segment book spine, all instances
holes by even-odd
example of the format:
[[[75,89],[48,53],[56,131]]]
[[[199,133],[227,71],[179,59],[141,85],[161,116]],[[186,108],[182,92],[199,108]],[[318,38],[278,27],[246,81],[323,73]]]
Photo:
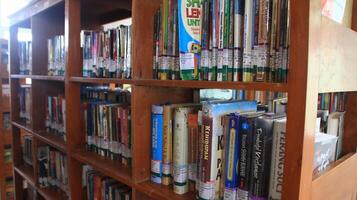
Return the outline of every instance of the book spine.
[[[229,125],[227,131],[227,136],[226,141],[227,141],[225,149],[225,160],[226,164],[225,171],[225,178],[224,199],[226,200],[237,199],[238,179],[238,171],[237,166],[239,155],[239,120],[238,115],[232,113],[229,117]]]
[[[242,55],[243,51],[242,47],[244,46],[242,45],[243,39],[243,27],[244,7],[244,1],[242,0],[234,0],[234,64],[233,77],[233,81],[241,81],[242,79],[242,62],[243,60]]]
[[[270,69],[269,71],[268,65],[269,67],[269,50],[271,26],[271,16],[272,10],[271,1],[269,0],[260,0],[259,5],[259,10],[258,41],[258,45],[256,51],[257,68],[256,81],[264,82],[267,81],[267,74],[268,76]]]
[[[164,185],[170,185],[172,182],[172,173],[171,175],[172,169],[172,129],[173,125],[172,112],[173,107],[169,105],[165,105],[163,108],[163,159],[162,168],[163,166],[162,183]]]
[[[253,16],[254,18],[253,5],[253,1],[246,1],[245,3],[244,18],[244,26],[243,47],[243,76],[242,81],[245,82],[249,82],[253,81],[252,76],[252,60],[253,38],[253,34],[254,21]]]
[[[229,20],[228,39],[228,63],[227,76],[227,80],[229,81],[233,81],[234,62],[234,2],[235,1],[231,0],[229,2],[230,6],[229,7]]]
[[[200,80],[208,80],[209,66],[210,65],[209,60],[209,43],[210,37],[209,33],[210,29],[209,26],[210,26],[209,22],[210,12],[209,2],[208,0],[204,0],[202,4],[202,22],[201,41],[201,48],[200,67],[199,71],[200,75]]]
[[[211,61],[209,75],[209,79],[210,81],[214,81],[217,80],[217,72],[218,52],[218,36],[219,28],[218,30],[219,20],[219,0],[212,0],[211,21],[211,36],[212,44]]]
[[[197,171],[197,165],[198,145],[198,130],[199,132],[198,125],[198,115],[197,113],[193,113],[188,115],[188,173],[189,187],[189,191],[195,191],[196,187]]]
[[[217,81],[223,81],[223,74],[224,50],[224,33],[225,33],[224,29],[224,25],[225,21],[224,21],[225,1],[227,0],[221,0],[219,1],[218,2],[218,15],[217,20],[218,18],[218,28],[217,33],[218,37],[217,39],[218,41],[217,46],[218,44],[217,63]]]
[[[201,33],[201,1],[192,1],[188,2],[184,0],[178,0],[179,32],[179,40],[180,62],[180,75],[182,80],[196,80],[198,77],[198,68],[200,59]]]
[[[214,159],[212,155],[212,148],[213,136],[212,127],[213,123],[212,118],[204,114],[202,116],[202,136],[201,141],[203,142],[201,145],[202,149],[201,150],[202,153],[201,158],[201,168],[199,172],[200,174],[199,176],[201,180],[200,179],[199,198],[202,199],[213,199],[215,194],[215,180],[211,178],[211,165],[212,159]]]
[[[272,157],[270,177],[269,190],[269,199],[276,200],[281,198],[282,191],[283,187],[283,177],[284,167],[285,153],[286,131],[286,119],[282,120],[278,120],[274,122],[273,134],[272,151]]]
[[[244,200],[248,200],[249,196],[248,194],[249,190],[249,184],[250,170],[251,162],[252,142],[252,138],[254,126],[254,119],[250,119],[245,117],[239,117],[239,148],[240,150],[238,166],[238,179],[239,183],[238,188],[238,199]]]
[[[253,30],[251,34],[252,34],[253,41],[252,56],[252,81],[256,81],[257,73],[257,68],[259,61],[259,38],[259,20],[260,22],[259,15],[260,12],[259,12],[261,0],[253,0]]]
[[[272,143],[273,125],[273,120],[264,118],[256,118],[256,126],[254,131],[253,142],[252,160],[250,182],[250,189],[249,194],[251,199],[263,200],[268,198],[269,190],[269,182],[270,172]]]
[[[163,113],[162,106],[153,105],[152,108],[152,150],[151,155],[152,153],[151,166],[151,180],[156,183],[161,183],[162,177],[162,163],[163,151],[162,147],[163,135]]]
[[[177,194],[184,194],[188,192],[188,157],[189,159],[188,152],[188,141],[189,143],[188,136],[188,115],[194,111],[192,107],[177,107],[174,111],[174,119],[173,150],[173,174],[174,180],[173,184],[174,192]]]
[[[229,38],[230,32],[229,34],[230,28],[230,0],[224,0],[224,6],[223,33],[223,56],[222,67],[223,65],[222,72],[222,79],[219,81],[227,81],[228,79],[229,58]]]

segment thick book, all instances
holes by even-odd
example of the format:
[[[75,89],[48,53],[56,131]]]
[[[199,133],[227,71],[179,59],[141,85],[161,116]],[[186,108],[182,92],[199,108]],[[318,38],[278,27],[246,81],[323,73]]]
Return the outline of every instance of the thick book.
[[[209,101],[203,103],[202,112],[203,112],[202,123],[203,129],[202,133],[203,137],[203,149],[200,176],[201,179],[199,193],[199,197],[202,199],[206,199],[219,198],[221,181],[223,180],[222,168],[223,160],[222,162],[223,150],[223,128],[221,122],[221,117],[227,114],[234,112],[242,113],[243,112],[249,112],[256,111],[257,105],[255,101]]]
[[[199,136],[198,117],[198,113],[191,113],[189,114],[188,115],[188,173],[189,187],[189,191],[195,191],[196,187],[197,171],[197,164],[198,148]]]
[[[200,59],[201,41],[201,1],[194,1],[178,0],[178,5],[179,27],[179,41],[180,63],[180,75],[182,80],[194,80],[198,79],[198,68]]]
[[[173,134],[172,136],[173,130],[173,113],[174,105],[164,105],[163,108],[163,155],[162,166],[163,170],[162,179],[162,184],[165,185],[170,185],[172,182],[172,140]]]
[[[174,121],[173,144],[173,184],[174,192],[178,194],[184,194],[188,192],[188,174],[189,166],[188,168],[189,152],[189,144],[188,146],[189,139],[189,135],[188,118],[189,114],[193,113],[197,113],[201,105],[184,105],[175,108],[174,113]]]
[[[152,136],[151,143],[152,141],[151,164],[151,180],[156,183],[161,183],[162,181],[162,163],[163,151],[162,147],[163,139],[163,107],[158,105],[153,105],[152,108]]]
[[[224,194],[224,199],[226,200],[237,199],[238,179],[238,165],[237,165],[239,157],[239,118],[238,114],[233,113],[229,115],[228,125],[226,137],[225,156],[225,164],[226,162],[225,171],[225,176],[224,183],[225,181]]]
[[[262,115],[261,113],[251,113],[249,114],[244,114],[239,116],[239,152],[240,150],[238,165],[238,192],[237,190],[238,199],[245,200],[249,200],[249,188],[250,182],[251,164],[252,160],[251,157],[253,145],[253,134],[255,127],[255,119]]]
[[[268,198],[269,190],[269,186],[270,170],[272,145],[273,133],[273,125],[275,116],[268,116],[264,115],[264,116],[256,118],[255,123],[255,127],[253,135],[252,162],[251,166],[250,183],[249,193],[250,199],[254,199],[261,200]]]
[[[285,155],[286,133],[286,118],[282,118],[274,121],[273,133],[272,154],[271,170],[270,174],[269,193],[269,199],[274,200],[280,200],[281,198],[282,191],[283,187],[283,179],[284,165]]]
[[[327,124],[327,134],[333,135],[337,137],[338,137],[337,142],[336,151],[335,156],[336,160],[340,158],[342,154],[343,137],[344,133],[344,122],[345,112],[334,112],[330,114],[329,113]]]

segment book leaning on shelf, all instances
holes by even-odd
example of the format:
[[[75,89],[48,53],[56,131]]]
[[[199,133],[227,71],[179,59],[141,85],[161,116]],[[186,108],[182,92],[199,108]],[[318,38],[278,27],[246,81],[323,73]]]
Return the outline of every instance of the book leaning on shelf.
[[[41,188],[51,187],[55,187],[59,188],[63,191],[67,191],[68,177],[68,167],[67,156],[60,152],[48,146],[39,146],[37,150],[38,172],[38,178],[39,184]]]
[[[87,192],[87,199],[90,200],[104,199],[115,200],[130,200],[131,198],[131,191],[130,187],[102,174],[99,172],[92,169],[93,168],[87,165],[86,165],[84,166],[83,167],[83,187],[85,187]]]
[[[33,164],[32,150],[33,151],[32,145],[32,141],[33,137],[29,135],[24,135],[22,139],[22,145],[23,159],[27,164],[32,166]]]
[[[31,117],[31,85],[20,85],[19,99],[19,103],[20,111],[19,115],[21,122],[27,125],[30,125]]]
[[[82,90],[82,110],[84,118],[86,135],[87,135],[86,140],[88,150],[95,152],[99,155],[106,157],[112,160],[120,160],[124,165],[131,166],[131,123],[130,100],[130,92],[119,88],[111,89],[107,87],[84,87]]]
[[[22,41],[24,42],[19,42],[19,48],[18,52],[19,60],[19,73],[25,75],[31,75],[32,73],[32,42],[30,41]]]
[[[127,79],[131,78],[132,73],[131,50],[132,46],[131,35],[132,30],[131,25],[127,26],[125,25],[121,25],[116,28],[103,31],[95,31],[85,30],[81,32],[81,46],[83,49],[83,77],[112,78],[116,78]]]
[[[259,0],[246,1],[242,0],[206,0],[198,1],[176,0],[162,0],[162,3],[154,18],[153,53],[153,78],[163,80],[190,80],[264,82],[286,82],[288,69],[289,31],[289,0],[267,0],[263,1]]]
[[[190,191],[195,193],[201,199],[242,199],[266,199],[270,198],[281,199],[284,160],[285,154],[285,132],[286,120],[283,114],[266,113],[262,111],[257,111],[258,107],[256,101],[208,101],[201,104],[180,104],[152,105],[152,150],[151,181],[165,185],[173,185],[174,192],[178,194],[184,194]]]
[[[64,35],[59,35],[49,39],[48,40],[47,44],[48,48],[48,70],[47,74],[50,76],[64,76],[65,70],[65,50],[64,45],[65,47]]]
[[[47,132],[58,136],[62,138],[66,141],[66,136],[65,132],[66,128],[65,123],[65,108],[66,104],[65,103],[65,99],[63,95],[59,95],[57,96],[48,96],[46,101],[47,105],[46,116],[46,126]]]

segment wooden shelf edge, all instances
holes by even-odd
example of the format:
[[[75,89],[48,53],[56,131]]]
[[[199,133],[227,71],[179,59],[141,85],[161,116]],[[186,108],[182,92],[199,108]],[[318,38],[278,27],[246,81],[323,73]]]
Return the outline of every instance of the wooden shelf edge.
[[[149,180],[141,183],[136,183],[135,187],[139,192],[143,193],[151,198],[157,199],[174,200],[190,200],[195,199],[196,195],[192,192],[189,192],[183,195],[179,195],[174,193],[173,191],[173,187],[172,185],[168,186],[161,185],[156,183],[154,183]]]
[[[146,79],[141,80],[136,80],[136,85],[141,86],[154,86],[165,87],[186,88],[209,89],[228,89],[251,90],[271,91],[284,92],[288,92],[288,84],[284,83],[274,83],[252,82],[228,82],[206,81],[197,81],[191,80],[193,81],[175,80],[160,80]]]
[[[44,142],[53,147],[59,150],[63,153],[67,153],[66,146],[66,142],[61,138],[45,131],[41,131],[37,132],[33,132],[33,135],[37,138],[43,142]]]
[[[35,80],[52,81],[64,82],[65,81],[65,77],[63,76],[56,76],[40,75],[26,75],[16,74],[12,74],[10,77],[14,79],[20,79],[29,78]]]
[[[320,47],[318,49],[320,57],[319,76],[319,93],[338,92],[348,92],[357,91],[357,80],[355,77],[357,70],[355,66],[357,62],[357,57],[355,53],[357,50],[357,32],[338,23],[324,16],[321,19],[321,24],[319,36],[320,40]]]
[[[313,180],[312,185],[312,199],[316,200],[329,199],[352,199],[356,198],[357,192],[357,186],[356,188],[357,182],[357,153],[351,153],[342,158],[331,166],[325,172],[321,174]],[[342,183],[344,185],[340,187],[336,187],[338,183]]]
[[[115,179],[131,187],[133,186],[131,169],[117,161],[110,160],[96,154],[96,153],[88,151],[84,149],[78,149],[71,153],[72,157],[80,162],[91,166],[96,170],[104,174],[105,175]]]
[[[69,199],[66,193],[60,189],[44,188],[37,188],[37,190],[40,194],[42,196],[46,199],[57,200]]]
[[[27,126],[20,122],[12,121],[12,125],[13,125],[18,128],[21,129],[22,129],[29,133],[33,134],[33,132],[31,128]]]
[[[33,186],[36,187],[36,182],[35,177],[33,173],[33,169],[29,166],[24,164],[25,165],[18,166],[14,166],[14,168],[15,172],[16,172],[26,180]]]
[[[70,80],[71,82],[84,83],[101,84],[108,84],[112,83],[121,84],[134,84],[135,82],[134,80],[130,79],[126,79],[108,78],[95,78],[77,77],[71,77]]]

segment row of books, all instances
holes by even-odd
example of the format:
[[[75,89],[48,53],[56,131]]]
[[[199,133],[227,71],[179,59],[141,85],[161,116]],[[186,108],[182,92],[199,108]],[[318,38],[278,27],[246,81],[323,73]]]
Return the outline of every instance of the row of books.
[[[47,72],[49,76],[64,76],[65,70],[65,46],[64,35],[59,35],[49,39],[48,40],[47,44],[48,48],[48,68]]]
[[[33,136],[29,135],[26,135],[22,137],[22,145],[23,159],[27,164],[32,166],[33,164],[33,159],[32,154],[33,150],[32,146]]]
[[[19,67],[19,73],[21,74],[28,75],[32,73],[32,42],[30,41],[22,41],[24,42],[19,42],[18,45]]]
[[[339,93],[320,93],[318,96],[318,110],[327,110],[331,113],[332,112],[340,111],[344,111],[345,109],[345,105],[346,93],[341,92]]]
[[[286,82],[288,69],[289,29],[289,0],[269,0],[265,1],[255,0],[250,1],[238,0],[207,0],[187,2],[183,0],[164,0],[154,17],[153,78],[164,80],[198,80],[220,81],[269,82]]]
[[[60,94],[61,95],[55,96],[48,96],[46,102],[47,106],[46,113],[46,120],[45,124],[47,131],[48,132],[56,135],[62,138],[66,141],[66,137],[65,130],[66,126],[65,125],[65,106],[66,108],[65,100],[64,96]]]
[[[88,149],[110,159],[121,161],[124,165],[131,166],[131,123],[130,102],[130,98],[126,97],[131,94],[127,91],[117,88],[113,90],[109,89],[87,87],[82,90],[82,95],[84,97],[82,104],[82,110],[84,118],[86,136],[86,141]]]
[[[15,190],[13,178],[12,176],[9,176],[5,178],[5,192],[6,200],[14,200],[15,198]]]
[[[100,173],[96,171],[91,167],[87,165],[86,165],[84,166],[83,167],[83,178],[84,186],[86,187],[87,195],[87,199],[90,200],[96,200],[100,199],[111,200],[130,200],[131,198],[131,188],[115,180]]]
[[[29,125],[31,120],[31,86],[29,85],[20,85],[19,98],[19,105],[20,111],[19,116],[21,121],[25,123],[27,125]]]
[[[65,188],[68,183],[68,164],[66,155],[48,146],[39,146],[37,150],[38,170],[38,179],[40,188],[53,187],[57,187],[66,192]]]
[[[160,183],[164,185],[173,185],[174,192],[178,194],[184,194],[189,191],[195,192],[199,199],[265,199],[269,198],[276,199],[281,199],[284,158],[286,117],[284,113],[276,114],[257,111],[257,103],[253,101],[207,101],[200,104],[178,104],[152,105],[152,141],[151,180],[156,183]]]
[[[103,31],[81,31],[81,45],[83,49],[83,77],[118,78],[127,79],[131,78],[132,69],[131,54],[131,48],[132,43],[131,38],[131,26],[122,25],[116,28]]]

